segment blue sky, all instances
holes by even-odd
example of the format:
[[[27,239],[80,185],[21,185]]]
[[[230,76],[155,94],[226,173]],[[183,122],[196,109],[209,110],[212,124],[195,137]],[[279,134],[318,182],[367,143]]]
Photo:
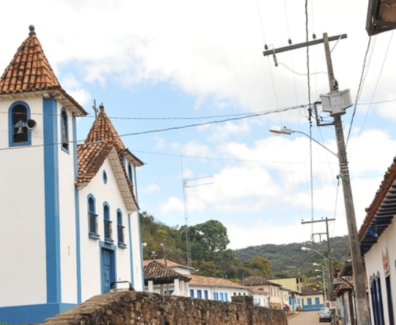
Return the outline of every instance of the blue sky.
[[[123,137],[124,144],[147,164],[137,170],[140,208],[168,225],[184,225],[183,192],[182,180],[208,176],[212,178],[188,182],[189,185],[212,184],[186,188],[190,225],[216,218],[227,227],[232,248],[271,243],[300,242],[310,240],[312,232],[324,232],[324,225],[301,225],[301,219],[311,219],[309,139],[301,135],[275,136],[268,131],[271,126],[283,126],[309,133],[307,114],[308,93],[305,49],[276,55],[280,66],[274,66],[272,57],[262,57],[264,44],[280,47],[287,45],[289,37],[295,43],[305,42],[305,21],[304,0],[290,0],[272,2],[260,0],[236,1],[113,1],[101,0],[25,1],[3,4],[3,12],[20,12],[19,19],[7,14],[0,21],[1,71],[7,66],[20,43],[28,36],[28,25],[33,24],[44,50],[62,85],[92,115],[93,100],[103,104],[120,135],[216,120],[208,117],[267,111],[289,107],[304,106],[285,112],[191,128]],[[391,58],[395,57],[396,47],[392,32],[372,37],[359,101],[348,147],[348,153],[357,220],[359,228],[365,216],[364,208],[370,204],[386,169],[392,162],[396,150],[395,101],[374,104],[396,98],[395,65]],[[349,38],[338,42],[332,53],[335,74],[341,90],[349,88],[354,102],[358,88],[368,39],[365,29],[367,3],[355,0],[347,1],[335,0],[324,2],[309,2],[309,35],[316,34],[319,39],[324,31],[331,36],[346,33]],[[337,159],[313,142],[314,218],[336,217],[330,228],[332,236],[347,234],[341,186],[337,187],[338,164]],[[310,47],[310,84],[312,101],[329,91],[323,46]],[[336,152],[335,134],[332,127],[318,127],[314,124],[312,131],[313,137]],[[92,116],[78,119],[78,138],[84,139],[93,120]],[[349,129],[353,108],[349,108],[343,119],[346,134]],[[188,120],[130,119],[129,118],[166,118],[173,117],[196,118]]]

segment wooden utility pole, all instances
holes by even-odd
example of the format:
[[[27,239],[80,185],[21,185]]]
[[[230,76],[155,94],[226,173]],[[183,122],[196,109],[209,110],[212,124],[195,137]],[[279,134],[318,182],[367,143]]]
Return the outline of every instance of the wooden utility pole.
[[[340,115],[334,115],[334,124],[336,133],[338,152],[340,170],[342,182],[348,230],[352,261],[354,285],[356,294],[357,316],[358,323],[363,325],[370,324],[370,319],[367,300],[362,259],[358,237],[355,213],[351,186],[349,172],[345,143],[341,119]],[[335,78],[331,59],[331,55],[327,33],[323,34],[330,89],[330,91],[335,91],[339,89]]]
[[[327,256],[328,276],[329,292],[328,296],[330,301],[334,301],[334,294],[333,283],[334,281],[332,267],[332,262],[331,249],[329,233],[328,226],[328,221],[332,221],[336,220],[334,218],[330,219],[326,218],[324,219],[308,221],[303,221],[300,223],[305,224],[321,222],[325,222],[326,224],[326,233],[325,233],[327,237],[327,252],[328,252]]]
[[[348,164],[341,118],[339,115],[334,115],[334,123],[336,134],[340,172],[342,181],[345,206],[352,261],[354,284],[356,295],[357,320],[359,325],[366,325],[370,324],[370,319],[366,294],[362,261],[358,237],[355,213],[349,174]],[[322,39],[303,43],[277,49],[268,50],[263,52],[264,56],[272,55],[294,49],[301,48],[322,43],[324,44],[328,73],[330,89],[332,91],[338,90],[338,85],[335,78],[331,58],[331,52],[329,48],[329,41],[339,40],[347,37],[346,33],[338,36],[328,37],[325,32]]]

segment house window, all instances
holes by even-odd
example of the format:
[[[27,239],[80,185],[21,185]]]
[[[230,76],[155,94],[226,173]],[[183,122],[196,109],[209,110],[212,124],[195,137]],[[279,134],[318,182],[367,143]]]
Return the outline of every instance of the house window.
[[[224,301],[224,294],[222,293],[220,293],[220,300],[223,301]]]
[[[110,219],[110,208],[106,201],[103,205],[104,224],[104,232],[105,242],[113,243],[112,234],[112,223]]]
[[[118,209],[117,212],[117,230],[118,242],[118,246],[122,248],[126,248],[124,233],[124,227],[122,221],[122,213],[120,209]]]
[[[128,164],[128,177],[131,183],[132,185],[133,183],[133,179],[132,166],[129,162]]]
[[[308,305],[312,305],[312,298],[307,298],[307,301]]]
[[[224,301],[228,301],[228,294],[226,293],[224,293]]]
[[[204,290],[204,299],[208,299],[208,290]]]
[[[60,136],[61,146],[62,150],[68,153],[69,151],[68,126],[68,119],[66,111],[64,108],[62,108],[61,113],[61,118],[60,123],[61,129],[61,138]]]
[[[88,213],[89,233],[89,237],[93,239],[99,239],[98,228],[98,224],[97,219],[98,215],[96,213],[96,208],[95,199],[92,195],[88,195]]]
[[[197,298],[202,298],[202,291],[201,290],[197,290]]]
[[[190,289],[190,297],[194,298],[194,290],[192,289]]]
[[[315,304],[318,305],[320,304],[320,300],[317,296],[315,299]]]
[[[9,114],[9,146],[14,146],[31,145],[31,131],[28,129],[27,124],[28,119],[30,119],[30,109],[25,103],[21,102],[16,102],[10,107]]]
[[[216,291],[214,294],[214,300],[218,300],[218,294]]]

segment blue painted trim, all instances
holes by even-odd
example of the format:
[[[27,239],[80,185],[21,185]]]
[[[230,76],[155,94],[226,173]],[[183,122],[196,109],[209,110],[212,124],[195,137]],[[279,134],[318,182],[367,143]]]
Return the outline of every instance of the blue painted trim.
[[[95,197],[91,194],[88,194],[87,198],[87,202],[88,206],[87,207],[88,212],[92,212],[92,213],[96,214],[96,201]],[[94,210],[92,211],[90,211],[89,200],[91,198],[92,198],[94,203]]]
[[[80,222],[80,213],[79,196],[77,187],[75,184],[75,210],[76,244],[76,269],[77,291],[77,303],[80,304],[82,300],[81,267],[81,245]],[[72,117],[73,137],[74,173],[75,180],[78,174],[77,151],[77,136],[76,121],[76,117],[73,113]]]
[[[69,149],[70,145],[69,140],[69,132],[68,121],[68,117],[67,112],[65,108],[62,108],[60,112],[60,140],[61,150],[69,154]],[[62,128],[63,113],[65,113],[66,117],[65,123],[66,125],[66,137],[68,145],[68,148],[64,147],[62,135],[63,135]],[[76,137],[75,140],[77,140]],[[74,124],[74,121],[73,122]]]
[[[90,230],[90,225],[89,212],[96,214],[96,201],[95,197],[91,194],[88,194],[87,199],[87,216],[88,230]],[[96,240],[100,239],[100,235],[98,233],[88,232],[89,238]],[[93,210],[91,211],[89,202],[89,198],[93,200]],[[97,231],[99,230],[97,229],[96,229]]]
[[[103,201],[103,211],[104,215],[103,215],[105,220],[110,220],[110,206],[106,200],[104,203]],[[106,216],[104,212],[104,209],[106,205],[108,209],[108,215]]]
[[[104,184],[107,184],[108,178],[107,179],[107,174],[105,170],[103,170],[103,175],[102,173],[103,179]]]
[[[23,146],[31,145],[31,130],[27,128],[28,140],[29,141],[14,143],[13,136],[13,129],[12,112],[13,108],[18,105],[21,105],[25,107],[27,112],[27,119],[31,118],[30,108],[28,104],[26,102],[22,101],[15,101],[10,107],[8,112],[9,122],[9,145],[10,147]]]
[[[133,262],[133,254],[132,250],[133,250],[132,244],[131,227],[131,221],[130,219],[131,217],[128,213],[128,225],[129,239],[129,243],[130,251],[129,249],[130,261],[130,265],[131,279],[131,283],[134,288],[134,279]],[[144,289],[144,284],[143,287]]]
[[[101,290],[102,294],[104,293],[103,286],[104,281],[103,276],[103,266],[102,253],[102,249],[112,250],[113,251],[112,258],[113,256],[114,268],[114,281],[117,281],[117,264],[116,247],[115,245],[105,242],[99,241],[99,245],[100,263],[101,285]]]
[[[78,306],[75,304],[70,304],[52,303],[50,304],[44,304],[28,305],[20,306],[0,307],[0,321],[10,324],[33,323],[44,323],[44,320],[47,318],[53,317],[58,314],[69,309]]]
[[[43,98],[43,116],[44,138],[44,171],[45,193],[45,217],[46,267],[46,277],[47,299],[47,303],[57,303],[61,302],[61,279],[60,256],[60,239],[59,216],[59,186],[58,163],[58,146],[54,144],[58,143],[57,114],[57,104],[55,98]]]

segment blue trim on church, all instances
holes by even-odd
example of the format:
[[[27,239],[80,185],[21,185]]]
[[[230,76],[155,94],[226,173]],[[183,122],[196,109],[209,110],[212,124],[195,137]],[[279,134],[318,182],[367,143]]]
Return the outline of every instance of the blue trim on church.
[[[44,173],[45,195],[45,221],[46,265],[46,277],[47,303],[61,303],[61,278],[60,255],[60,235],[59,212],[59,190],[58,155],[57,104],[55,98],[43,98],[43,115],[44,137]]]
[[[46,303],[48,304],[42,304],[28,305],[18,306],[0,307],[0,318],[1,322],[5,322],[7,324],[36,323],[43,323],[46,318],[54,317],[56,315],[64,311],[77,306],[76,304]]]
[[[82,298],[82,291],[81,286],[82,288],[81,277],[81,253],[80,230],[80,216],[79,195],[78,190],[75,184],[75,214],[76,236],[76,266],[77,288],[77,302],[81,304]],[[73,113],[72,119],[73,135],[73,140],[74,170],[74,174],[76,180],[78,173],[77,150],[77,132],[76,117]]]

